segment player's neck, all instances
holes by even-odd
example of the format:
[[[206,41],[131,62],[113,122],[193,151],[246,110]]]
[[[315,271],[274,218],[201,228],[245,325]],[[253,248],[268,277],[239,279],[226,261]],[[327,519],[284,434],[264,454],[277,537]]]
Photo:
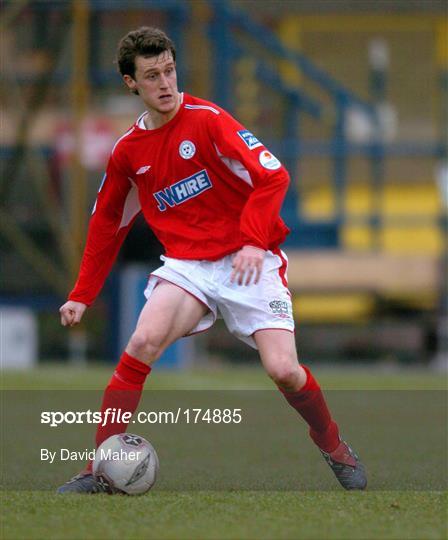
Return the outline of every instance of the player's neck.
[[[182,94],[178,93],[176,102],[176,106],[170,111],[165,113],[151,108],[147,107],[148,114],[144,118],[144,124],[148,130],[160,128],[171,120],[177,113],[180,107],[181,101],[181,95]]]

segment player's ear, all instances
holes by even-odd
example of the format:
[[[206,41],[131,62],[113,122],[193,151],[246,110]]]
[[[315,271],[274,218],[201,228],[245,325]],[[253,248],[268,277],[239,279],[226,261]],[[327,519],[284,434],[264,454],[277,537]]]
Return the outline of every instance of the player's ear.
[[[138,95],[137,84],[136,82],[130,75],[126,74],[124,75],[123,76],[123,80],[126,85],[131,92]]]

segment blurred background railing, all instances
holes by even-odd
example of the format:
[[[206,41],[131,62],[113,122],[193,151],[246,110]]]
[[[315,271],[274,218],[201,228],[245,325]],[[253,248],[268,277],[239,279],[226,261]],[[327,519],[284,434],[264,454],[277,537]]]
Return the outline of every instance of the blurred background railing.
[[[443,1],[393,1],[393,10],[385,13],[378,2],[298,2],[203,0],[76,1],[16,0],[2,3],[2,99],[0,240],[2,277],[0,295],[4,344],[3,361],[14,362],[8,350],[17,350],[17,328],[29,336],[29,346],[40,359],[116,359],[143,301],[141,291],[148,271],[159,263],[160,246],[141,219],[134,226],[104,291],[80,330],[67,333],[58,326],[57,309],[72,285],[77,270],[89,214],[111,146],[141,112],[141,102],[127,93],[112,62],[117,42],[127,31],[142,25],[161,26],[177,43],[179,88],[214,101],[231,111],[289,167],[293,181],[282,212],[292,231],[286,245],[290,260],[289,279],[299,325],[297,334],[301,355],[327,361],[443,364],[447,354],[447,210],[448,188],[447,141],[448,66],[447,21]],[[253,357],[218,326],[192,345],[173,348],[165,357],[165,364],[181,364],[200,355],[240,362]]]

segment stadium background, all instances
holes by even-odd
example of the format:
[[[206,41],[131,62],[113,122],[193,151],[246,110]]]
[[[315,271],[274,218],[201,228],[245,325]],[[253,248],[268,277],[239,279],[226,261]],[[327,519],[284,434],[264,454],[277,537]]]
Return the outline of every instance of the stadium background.
[[[315,362],[407,366],[446,366],[447,348],[447,136],[448,68],[446,4],[442,1],[261,1],[101,1],[5,0],[2,9],[2,104],[0,210],[2,354],[3,366],[26,365],[32,360],[81,364],[92,361],[115,362],[143,299],[141,292],[147,273],[159,263],[160,246],[141,220],[135,225],[99,300],[86,316],[81,328],[67,331],[60,328],[57,310],[72,286],[77,270],[89,215],[111,146],[143,110],[140,101],[127,93],[112,63],[117,41],[127,30],[143,25],[161,26],[177,42],[179,89],[213,100],[231,111],[287,165],[294,180],[282,212],[292,231],[285,247],[290,259],[289,277],[298,323],[297,339],[301,356]],[[224,363],[255,363],[255,356],[217,324],[212,331],[170,349],[161,364],[182,366]]]

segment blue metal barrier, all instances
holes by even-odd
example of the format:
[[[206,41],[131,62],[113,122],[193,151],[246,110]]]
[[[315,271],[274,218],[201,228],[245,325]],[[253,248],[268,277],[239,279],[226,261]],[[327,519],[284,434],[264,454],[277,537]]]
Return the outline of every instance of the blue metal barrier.
[[[377,114],[375,108],[316,65],[304,55],[285,46],[277,36],[267,27],[255,21],[245,11],[231,6],[224,0],[210,0],[210,4],[213,8],[213,15],[209,31],[215,54],[215,99],[225,107],[232,109],[231,71],[233,58],[240,54],[241,46],[235,43],[234,29],[242,32],[257,44],[257,56],[263,59],[258,62],[257,75],[261,81],[275,88],[290,104],[284,123],[286,138],[296,141],[288,144],[291,152],[287,157],[283,151],[282,156],[290,172],[297,170],[296,164],[303,153],[301,137],[299,130],[301,111],[316,117],[320,116],[320,107],[308,95],[296,88],[287,88],[278,74],[266,67],[266,57],[274,55],[279,59],[290,63],[300,70],[305,76],[330,95],[335,106],[335,119],[330,152],[333,162],[333,179],[336,197],[336,223],[340,222],[343,216],[347,174],[347,160],[349,152],[349,143],[346,136],[346,113],[348,108],[355,105],[371,118],[373,124],[377,125]],[[284,215],[292,229],[304,231],[305,227],[314,225],[304,222],[297,199],[296,189],[292,187],[285,204]],[[337,235],[328,233],[329,223],[316,223],[317,229],[322,232],[322,236],[311,235],[317,246],[322,242],[322,247],[328,247],[329,238],[333,242],[333,248],[338,246]],[[383,173],[377,160],[372,160],[372,177],[374,182],[381,182],[379,175]],[[378,138],[375,142],[375,153],[378,158],[383,149],[381,142]],[[371,149],[367,148],[367,155],[371,155]],[[292,235],[293,240],[299,236]],[[295,245],[300,246],[298,239]]]

